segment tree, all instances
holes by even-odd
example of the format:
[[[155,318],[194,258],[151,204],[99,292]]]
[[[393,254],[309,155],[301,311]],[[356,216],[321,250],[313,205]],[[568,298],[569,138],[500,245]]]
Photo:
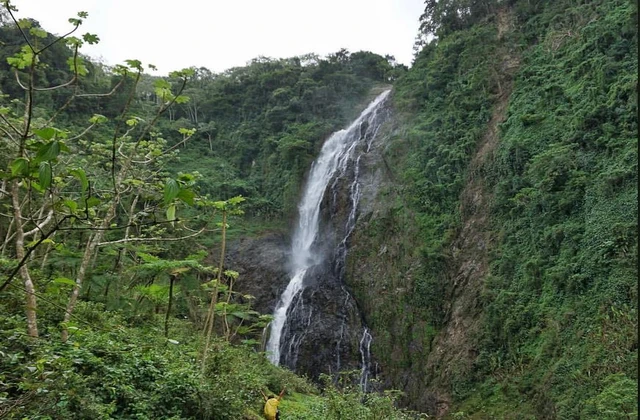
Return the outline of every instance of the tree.
[[[97,35],[86,33],[80,37],[73,36],[88,15],[84,12],[69,20],[72,26],[69,32],[50,41],[50,35],[27,19],[16,20],[16,8],[8,1],[4,1],[4,8],[26,44],[7,61],[13,70],[17,85],[24,91],[24,101],[5,102],[0,109],[0,142],[8,159],[1,161],[7,169],[1,172],[0,201],[5,201],[11,209],[11,214],[1,214],[5,221],[3,253],[13,248],[13,263],[0,284],[0,293],[10,286],[18,287],[11,282],[17,276],[21,277],[26,298],[25,308],[28,335],[38,337],[36,287],[32,273],[39,258],[43,265],[48,252],[37,254],[44,244],[54,244],[53,238],[57,233],[60,240],[59,246],[70,247],[67,241],[72,238],[83,244],[78,250],[82,255],[75,269],[75,278],[63,318],[63,340],[68,339],[68,328],[81,289],[95,259],[98,248],[108,245],[173,240],[196,235],[204,231],[205,222],[196,217],[199,227],[181,236],[189,222],[177,219],[176,210],[180,205],[197,206],[199,198],[193,190],[193,177],[185,173],[173,179],[162,170],[163,163],[175,154],[175,147],[188,141],[196,130],[181,130],[182,141],[171,148],[153,129],[159,119],[172,105],[186,102],[187,98],[181,95],[193,70],[186,70],[169,75],[176,83],[161,79],[154,81],[154,92],[160,103],[147,115],[136,115],[133,104],[137,85],[143,74],[142,63],[132,59],[110,70],[119,81],[106,93],[85,93],[80,88],[80,80],[87,75],[87,66],[78,51],[83,44],[99,42]],[[124,93],[122,106],[112,121],[101,115],[91,115],[84,127],[55,127],[55,122],[77,100],[111,97]],[[71,52],[68,62],[69,79],[61,84],[41,86],[39,71],[45,66],[44,53],[58,44],[66,44]],[[65,92],[67,100],[54,110],[39,107],[39,99],[54,91]]]

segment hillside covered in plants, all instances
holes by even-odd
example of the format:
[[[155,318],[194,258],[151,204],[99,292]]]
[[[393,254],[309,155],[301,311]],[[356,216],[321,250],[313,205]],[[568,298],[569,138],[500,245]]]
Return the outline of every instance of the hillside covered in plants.
[[[205,68],[189,68],[154,77],[152,65],[134,60],[110,67],[82,55],[82,47],[109,35],[83,32],[84,12],[69,20],[69,34],[55,36],[5,1],[0,12],[0,331],[0,418],[143,418],[262,419],[262,394],[284,392],[282,419],[474,418],[535,419],[625,419],[638,417],[637,278],[638,232],[637,119],[638,41],[637,4],[626,0],[426,0],[411,68],[369,51],[277,58],[257,57],[246,65],[217,74]],[[376,134],[361,174],[360,204],[344,242],[343,286],[353,297],[371,338],[372,387],[363,386],[363,371],[327,371],[312,381],[266,360],[265,339],[277,299],[287,285],[272,269],[289,240],[310,168],[330,134],[348,126],[379,92],[391,87],[387,111],[391,117]],[[322,201],[343,218],[346,191]]]

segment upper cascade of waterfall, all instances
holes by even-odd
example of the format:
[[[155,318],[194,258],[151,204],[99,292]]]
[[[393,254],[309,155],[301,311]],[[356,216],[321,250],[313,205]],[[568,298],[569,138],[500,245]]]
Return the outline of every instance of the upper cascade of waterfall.
[[[281,335],[287,319],[287,313],[293,301],[302,289],[304,276],[309,268],[322,262],[321,256],[313,253],[313,245],[318,236],[319,224],[320,205],[329,182],[339,169],[343,170],[351,159],[356,145],[362,137],[362,126],[366,122],[366,129],[373,125],[377,111],[389,94],[391,90],[386,90],[376,97],[359,116],[346,128],[333,133],[324,143],[319,155],[312,165],[298,210],[299,210],[298,221],[292,238],[291,267],[291,279],[286,289],[281,296],[274,312],[274,318],[271,324],[270,336],[267,345],[267,352],[272,363],[279,364],[281,351]]]
[[[389,94],[391,90],[386,90],[372,101],[359,117],[346,128],[333,133],[325,142],[318,157],[312,165],[302,199],[298,207],[299,212],[298,223],[293,235],[292,248],[292,267],[294,272],[302,268],[307,268],[319,262],[314,260],[311,249],[317,235],[319,225],[318,221],[320,209],[320,203],[329,182],[340,165],[346,164],[356,142],[360,137],[360,126],[362,122],[373,117],[377,108]]]

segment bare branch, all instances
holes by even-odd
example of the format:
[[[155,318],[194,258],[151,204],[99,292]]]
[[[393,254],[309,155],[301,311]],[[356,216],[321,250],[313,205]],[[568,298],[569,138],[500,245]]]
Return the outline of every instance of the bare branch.
[[[0,114],[0,118],[13,130],[16,134],[21,135],[21,132],[14,126],[11,123],[4,115]],[[13,141],[13,137],[11,136],[10,137]],[[9,135],[8,132],[7,135]]]
[[[101,94],[79,94],[75,96],[77,97],[105,97],[113,95],[117,90],[124,82],[125,78],[123,77],[114,87],[110,92]]]
[[[14,75],[15,73],[16,80],[19,86],[24,90],[28,90],[28,88],[22,84],[21,79],[20,81],[18,70],[16,69],[14,69]]]
[[[36,227],[29,231],[24,233],[24,236],[30,236],[38,232],[44,233],[42,231],[42,229],[48,224],[49,224],[53,217],[53,209],[50,209],[48,214],[47,216],[42,223],[37,224]]]
[[[71,138],[67,139],[67,141],[72,141],[76,140],[80,138],[89,132],[92,128],[96,126],[96,123],[93,123],[84,130],[84,131],[77,135]]]
[[[76,23],[74,28],[70,31],[64,35],[60,36],[49,44],[44,47],[38,51],[36,52],[34,51],[35,54],[40,54],[58,42],[69,36],[77,30],[80,24],[81,23]]]
[[[115,244],[121,243],[136,242],[165,242],[178,241],[194,237],[204,232],[206,228],[203,228],[195,233],[181,237],[175,238],[160,238],[156,237],[152,238],[145,238],[137,237],[120,239],[115,241],[103,242],[98,243],[98,246],[110,245]]]
[[[12,11],[10,7],[6,7],[7,11],[10,15],[16,26],[20,31],[23,37],[23,38],[30,48],[35,55],[37,53],[36,52],[33,46],[29,40],[27,36],[23,30],[20,26]],[[6,6],[6,2],[5,5]]]

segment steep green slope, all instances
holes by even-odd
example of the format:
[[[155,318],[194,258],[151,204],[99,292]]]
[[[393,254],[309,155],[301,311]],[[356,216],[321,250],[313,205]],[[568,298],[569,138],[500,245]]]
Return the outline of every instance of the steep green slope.
[[[556,2],[546,7],[536,23],[530,24],[537,33],[537,44],[523,54],[521,71],[516,79],[498,149],[488,176],[495,194],[492,224],[500,239],[492,259],[491,274],[486,283],[483,342],[478,364],[479,372],[508,375],[511,388],[532,400],[539,415],[567,418],[581,418],[638,413],[633,394],[637,394],[637,208],[638,204],[637,151],[637,29],[634,6],[622,0],[573,5]],[[617,386],[622,393],[618,399],[606,393]]]
[[[374,329],[374,352],[390,385],[407,390],[406,404],[428,411],[483,418],[624,418],[637,415],[637,250],[637,10],[627,1],[570,2],[516,1],[503,5],[487,0],[464,10],[465,2],[440,2],[422,18],[439,38],[423,47],[409,73],[396,83],[395,103],[401,120],[385,153],[393,178],[405,186],[398,195],[391,187],[380,194],[380,212],[363,222],[354,242],[349,280],[364,305],[367,320]],[[448,20],[458,10],[458,19]]]

